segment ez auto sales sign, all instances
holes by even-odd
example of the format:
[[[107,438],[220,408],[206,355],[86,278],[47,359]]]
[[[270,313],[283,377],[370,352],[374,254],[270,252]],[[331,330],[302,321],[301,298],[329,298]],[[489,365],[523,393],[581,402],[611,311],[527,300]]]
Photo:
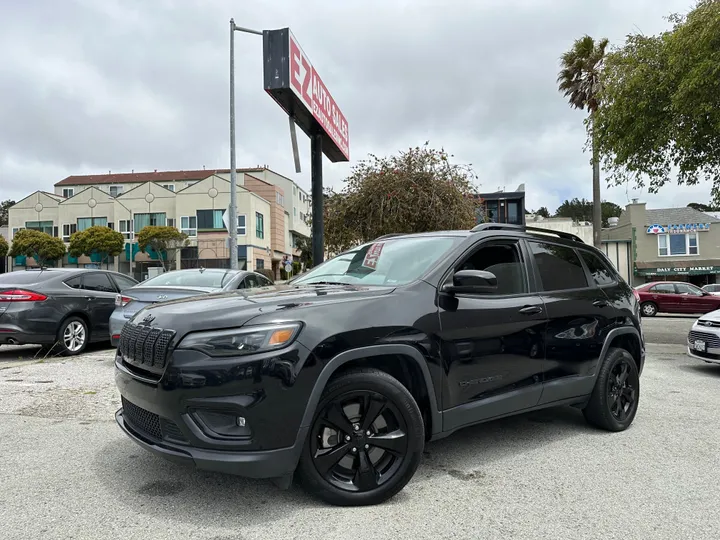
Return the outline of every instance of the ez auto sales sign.
[[[290,30],[287,29],[264,31],[264,75],[265,89],[309,136],[319,129],[323,137],[323,151],[331,161],[349,161],[349,133],[347,121],[334,99]]]

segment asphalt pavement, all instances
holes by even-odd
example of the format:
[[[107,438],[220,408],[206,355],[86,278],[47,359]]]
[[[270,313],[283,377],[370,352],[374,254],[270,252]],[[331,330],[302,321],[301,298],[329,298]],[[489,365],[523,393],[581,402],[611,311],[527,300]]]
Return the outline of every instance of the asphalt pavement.
[[[520,538],[525,539],[720,539],[720,498],[716,497],[720,466],[720,431],[717,427],[717,411],[720,407],[720,368],[684,356],[683,338],[693,319],[659,317],[643,320],[649,343],[646,367],[642,377],[640,410],[631,429],[614,435],[590,428],[576,409],[560,408],[505,419],[464,430],[427,446],[424,460],[412,481],[399,495],[384,505],[362,508],[333,508],[308,497],[298,486],[282,492],[271,483],[196,471],[154,457],[127,439],[114,424],[113,414],[120,404],[113,380],[112,352],[98,347],[81,358],[33,358],[36,348],[0,349],[0,520],[3,539],[210,539],[217,540],[358,537],[368,539]]]

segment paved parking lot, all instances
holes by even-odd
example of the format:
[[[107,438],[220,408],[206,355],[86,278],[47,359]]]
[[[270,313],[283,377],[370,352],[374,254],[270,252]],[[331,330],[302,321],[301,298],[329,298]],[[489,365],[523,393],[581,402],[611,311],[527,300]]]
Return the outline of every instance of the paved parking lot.
[[[570,408],[548,410],[470,428],[426,447],[425,459],[412,482],[394,499],[380,507],[343,509],[326,506],[306,496],[298,486],[281,492],[270,483],[195,471],[155,458],[121,435],[112,417],[120,402],[113,383],[112,352],[99,347],[76,359],[33,359],[36,348],[0,349],[0,523],[4,523],[2,539],[44,538],[203,539],[300,539],[354,536],[365,538],[466,538],[639,539],[720,538],[720,501],[717,496],[720,438],[716,417],[720,404],[720,368],[685,357],[681,343],[693,319],[646,319],[645,330],[652,343],[642,379],[641,408],[631,429],[618,435],[599,432],[586,426],[580,412]]]

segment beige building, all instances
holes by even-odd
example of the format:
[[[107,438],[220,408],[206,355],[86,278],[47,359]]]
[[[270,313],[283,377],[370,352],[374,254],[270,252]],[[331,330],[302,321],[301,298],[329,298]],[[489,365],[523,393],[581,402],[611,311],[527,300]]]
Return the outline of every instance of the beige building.
[[[201,170],[80,176],[69,177],[55,184],[55,193],[35,192],[10,208],[9,217],[10,236],[24,228],[43,230],[68,242],[72,233],[96,225],[105,225],[122,232],[126,240],[126,252],[108,263],[114,268],[143,278],[147,273],[147,267],[159,265],[156,254],[142,254],[138,249],[134,235],[147,225],[171,225],[188,234],[189,246],[178,253],[176,267],[223,267],[229,264],[228,234],[223,218],[230,203],[230,172]],[[238,208],[238,256],[241,268],[257,269],[269,268],[279,277],[280,262],[293,255],[291,247],[298,236],[310,236],[309,226],[304,220],[309,212],[310,202],[305,193],[292,181],[267,169],[243,169],[238,172],[237,204]],[[95,263],[85,256],[77,260],[67,256],[61,264],[74,266]],[[14,266],[32,266],[35,261],[19,258],[13,261]],[[294,196],[286,197],[283,185],[287,186]],[[297,213],[298,219],[293,220],[290,212]]]

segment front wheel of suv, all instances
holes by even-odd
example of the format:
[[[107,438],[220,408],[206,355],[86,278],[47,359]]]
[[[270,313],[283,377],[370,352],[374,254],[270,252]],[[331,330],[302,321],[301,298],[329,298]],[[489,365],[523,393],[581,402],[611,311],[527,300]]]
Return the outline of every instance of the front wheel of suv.
[[[600,369],[592,395],[587,405],[583,410],[584,416],[589,423],[604,430],[616,432],[626,430],[631,424],[636,414],[640,396],[639,377],[638,369],[635,361],[628,351],[618,348],[610,348],[606,358]]]
[[[369,367],[346,373],[332,381],[323,393],[302,453],[298,470],[301,481],[306,489],[328,503],[341,506],[354,506],[378,504],[394,496],[410,481],[420,462],[424,446],[424,424],[419,408],[410,392],[396,379],[384,372]]]

